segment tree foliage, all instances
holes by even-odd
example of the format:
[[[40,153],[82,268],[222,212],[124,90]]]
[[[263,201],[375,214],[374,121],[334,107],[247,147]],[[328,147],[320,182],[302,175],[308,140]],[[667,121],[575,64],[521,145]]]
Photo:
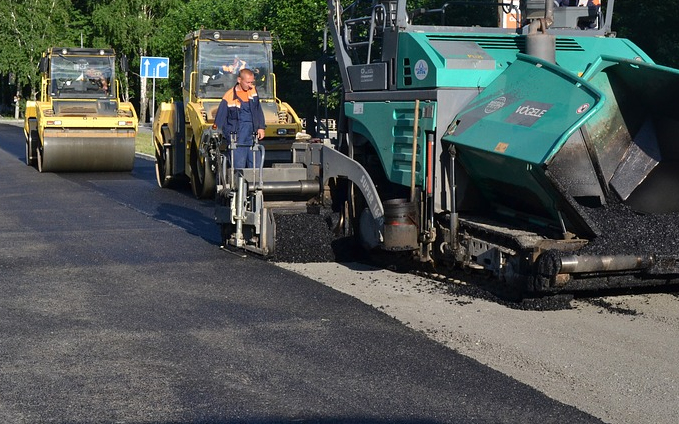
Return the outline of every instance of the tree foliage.
[[[307,81],[300,81],[301,62],[319,59],[322,55],[323,39],[323,33],[327,19],[327,7],[325,1],[309,0],[291,0],[287,2],[266,1],[262,6],[262,22],[267,29],[271,30],[275,39],[274,44],[274,69],[276,74],[279,97],[290,104],[301,114],[307,115],[316,108],[311,96],[311,84]]]
[[[619,0],[615,2],[615,12],[613,28],[620,37],[629,38],[650,56],[656,63],[669,66],[679,67],[679,8],[676,2],[657,1],[647,0],[643,1]]]
[[[145,97],[146,87],[137,73],[142,55],[170,57],[170,79],[156,81],[156,97],[160,101],[179,96],[182,71],[182,41],[187,33],[202,28],[213,29],[270,30],[274,36],[274,69],[276,73],[279,96],[299,111],[310,111],[315,104],[309,82],[300,81],[300,62],[318,59],[321,55],[327,8],[326,0],[252,0],[247,3],[229,0],[0,0],[0,75],[14,74],[18,87],[29,93],[35,93],[39,88],[37,65],[42,54],[49,46],[76,46],[82,43],[86,47],[111,47],[128,57],[130,65],[129,84],[121,81],[143,116],[146,109],[140,100]],[[617,0],[613,28],[618,37],[629,38],[660,64],[679,67],[679,10],[673,2],[659,2],[651,0]]]
[[[158,0],[100,0],[94,4],[91,15],[92,26],[95,31],[92,41],[94,47],[104,46],[108,45],[114,48],[119,55],[125,54],[130,60],[131,69],[138,69],[141,57],[146,56],[157,56],[151,53],[149,40],[157,30],[158,22],[170,11],[182,3],[178,1]],[[147,100],[146,87],[140,85],[138,91],[141,95],[139,109],[142,122],[146,121]],[[140,80],[140,84],[148,83]]]
[[[79,37],[79,33],[82,16],[73,9],[70,0],[0,0],[0,29],[0,73],[5,74],[11,73],[15,75],[15,80],[19,87],[29,86],[33,96],[38,89],[40,78],[37,66],[44,51],[51,46],[72,45]]]
[[[171,97],[181,98],[181,86],[183,59],[182,49],[184,37],[190,32],[201,28],[227,30],[254,30],[261,29],[261,24],[258,5],[259,0],[255,0],[249,3],[247,7],[243,7],[242,3],[233,1],[190,0],[169,11],[163,18],[158,21],[158,27],[150,40],[153,50],[159,56],[168,57],[170,61],[170,78],[166,81],[160,81],[158,96],[160,100],[167,100]]]
[[[163,100],[180,97],[180,84],[182,73],[182,42],[187,33],[201,28],[227,30],[270,30],[274,37],[274,70],[277,75],[278,91],[283,99],[298,109],[304,109],[311,100],[311,88],[308,82],[300,81],[300,71],[301,61],[314,60],[321,55],[322,34],[326,18],[326,2],[321,0],[290,0],[286,2],[271,0],[254,0],[248,3],[248,7],[243,7],[242,3],[233,1],[189,0],[168,13],[159,23],[158,28],[150,41],[154,50],[160,55],[170,58],[170,79],[160,83],[158,96]]]

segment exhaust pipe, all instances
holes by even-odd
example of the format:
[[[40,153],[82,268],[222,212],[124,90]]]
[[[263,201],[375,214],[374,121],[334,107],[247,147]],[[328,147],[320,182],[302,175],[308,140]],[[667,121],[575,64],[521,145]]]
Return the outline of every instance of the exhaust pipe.
[[[539,58],[551,63],[556,63],[555,55],[556,47],[555,36],[547,33],[554,21],[554,5],[553,0],[545,0],[545,17],[533,20],[529,25],[529,31],[526,37],[526,54]]]

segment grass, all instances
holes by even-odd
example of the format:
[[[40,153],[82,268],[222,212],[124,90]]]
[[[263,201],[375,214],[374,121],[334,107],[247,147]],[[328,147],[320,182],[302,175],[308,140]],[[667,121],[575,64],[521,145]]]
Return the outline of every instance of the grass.
[[[155,155],[155,151],[154,147],[152,143],[152,132],[148,130],[142,130],[140,129],[137,134],[135,142],[135,148],[136,152],[147,154],[153,156]]]

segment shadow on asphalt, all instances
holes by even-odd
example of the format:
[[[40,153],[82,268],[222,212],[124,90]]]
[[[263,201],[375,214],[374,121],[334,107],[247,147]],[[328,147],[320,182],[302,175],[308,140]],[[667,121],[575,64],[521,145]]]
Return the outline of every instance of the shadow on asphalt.
[[[163,203],[157,206],[157,211],[153,218],[157,220],[167,222],[183,229],[190,234],[201,237],[204,240],[212,244],[219,245],[221,241],[220,236],[220,230],[218,226],[210,216],[209,217],[197,210],[167,203]]]
[[[187,181],[179,181],[170,189],[160,188],[156,182],[154,158],[137,154],[132,172],[103,172],[95,173],[61,172],[57,175],[64,179],[97,191],[118,202],[150,216],[157,220],[165,222],[183,229],[190,234],[200,237],[211,244],[219,245],[221,241],[220,231],[213,218],[214,204],[212,200],[198,200],[194,196]],[[30,171],[38,173],[36,167],[29,168],[26,163],[23,129],[20,124],[0,122],[0,137],[5,141],[0,144],[0,148],[21,162]],[[142,181],[147,184],[129,184],[130,181]]]

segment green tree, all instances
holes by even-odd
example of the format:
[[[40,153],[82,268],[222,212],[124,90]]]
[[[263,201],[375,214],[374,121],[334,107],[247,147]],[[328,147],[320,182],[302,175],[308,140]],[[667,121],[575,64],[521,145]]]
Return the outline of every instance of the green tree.
[[[168,12],[159,23],[156,31],[150,41],[153,48],[160,55],[170,58],[170,72],[168,81],[160,81],[159,87],[160,91],[159,96],[165,102],[172,97],[181,98],[181,84],[183,64],[182,44],[185,36],[190,32],[201,28],[227,30],[263,30],[261,19],[261,9],[263,0],[253,0],[245,8],[241,2],[230,0],[215,2],[211,0],[189,0]]]
[[[80,38],[78,25],[82,20],[82,15],[72,8],[71,0],[26,0],[22,1],[0,0],[0,34],[0,74],[6,74],[13,73],[17,87],[17,94],[22,94],[24,86],[30,93],[30,97],[34,100],[40,87],[40,79],[38,64],[43,53],[50,47],[59,45],[68,46],[72,45]]]
[[[156,81],[156,96],[160,101],[179,96],[182,71],[182,40],[188,32],[202,28],[234,30],[270,30],[277,40],[274,47],[274,69],[276,73],[279,98],[288,102],[298,111],[308,114],[315,106],[309,82],[300,80],[300,62],[318,59],[322,53],[323,31],[326,21],[327,5],[325,0],[253,0],[245,4],[232,0],[61,0],[0,0],[0,75],[15,75],[18,91],[24,89],[34,97],[40,84],[37,66],[43,51],[52,46],[76,46],[82,43],[86,47],[112,47],[129,58],[131,72],[129,81],[122,77],[125,99],[134,98],[144,122],[148,111],[147,81],[141,81],[137,72],[141,56],[165,56],[170,58],[170,79]],[[617,0],[613,28],[619,37],[628,38],[649,54],[658,64],[679,67],[679,26],[675,25],[679,18],[679,9],[671,2],[658,2],[646,0]]]
[[[131,70],[138,69],[141,57],[146,56],[158,56],[150,51],[150,44],[149,40],[158,29],[158,22],[169,12],[181,5],[181,0],[99,0],[92,5],[93,45],[98,47],[107,45],[113,47],[119,55],[123,54],[128,56]],[[139,112],[140,122],[146,122],[146,114],[148,107],[148,83],[147,78],[141,78],[135,71],[130,72],[140,78],[136,81],[122,80],[125,90],[126,101],[130,96],[130,86],[138,86]]]
[[[157,52],[170,58],[170,80],[162,82],[163,98],[181,97],[180,84],[183,64],[182,41],[187,33],[202,28],[228,30],[270,30],[276,40],[274,44],[274,70],[277,77],[278,95],[282,100],[291,104],[297,111],[315,108],[315,101],[312,96],[310,82],[300,80],[300,67],[302,61],[315,59],[321,55],[323,31],[326,22],[327,6],[325,0],[292,0],[285,2],[273,0],[253,0],[245,8],[241,2],[230,0],[215,2],[211,0],[190,0],[171,11],[161,20],[151,42]]]
[[[613,27],[619,37],[628,38],[645,51],[656,63],[668,66],[679,67],[679,25],[679,9],[675,2],[664,2],[629,0],[616,0],[615,5]]]
[[[323,53],[323,34],[327,19],[327,3],[323,0],[291,0],[287,2],[266,1],[262,9],[262,22],[273,34],[279,46],[274,45],[274,66],[278,89],[278,96],[284,101],[288,102],[301,116],[306,117],[316,113],[316,101],[312,94],[310,81],[301,81],[301,65],[303,61],[311,61],[319,59]]]

